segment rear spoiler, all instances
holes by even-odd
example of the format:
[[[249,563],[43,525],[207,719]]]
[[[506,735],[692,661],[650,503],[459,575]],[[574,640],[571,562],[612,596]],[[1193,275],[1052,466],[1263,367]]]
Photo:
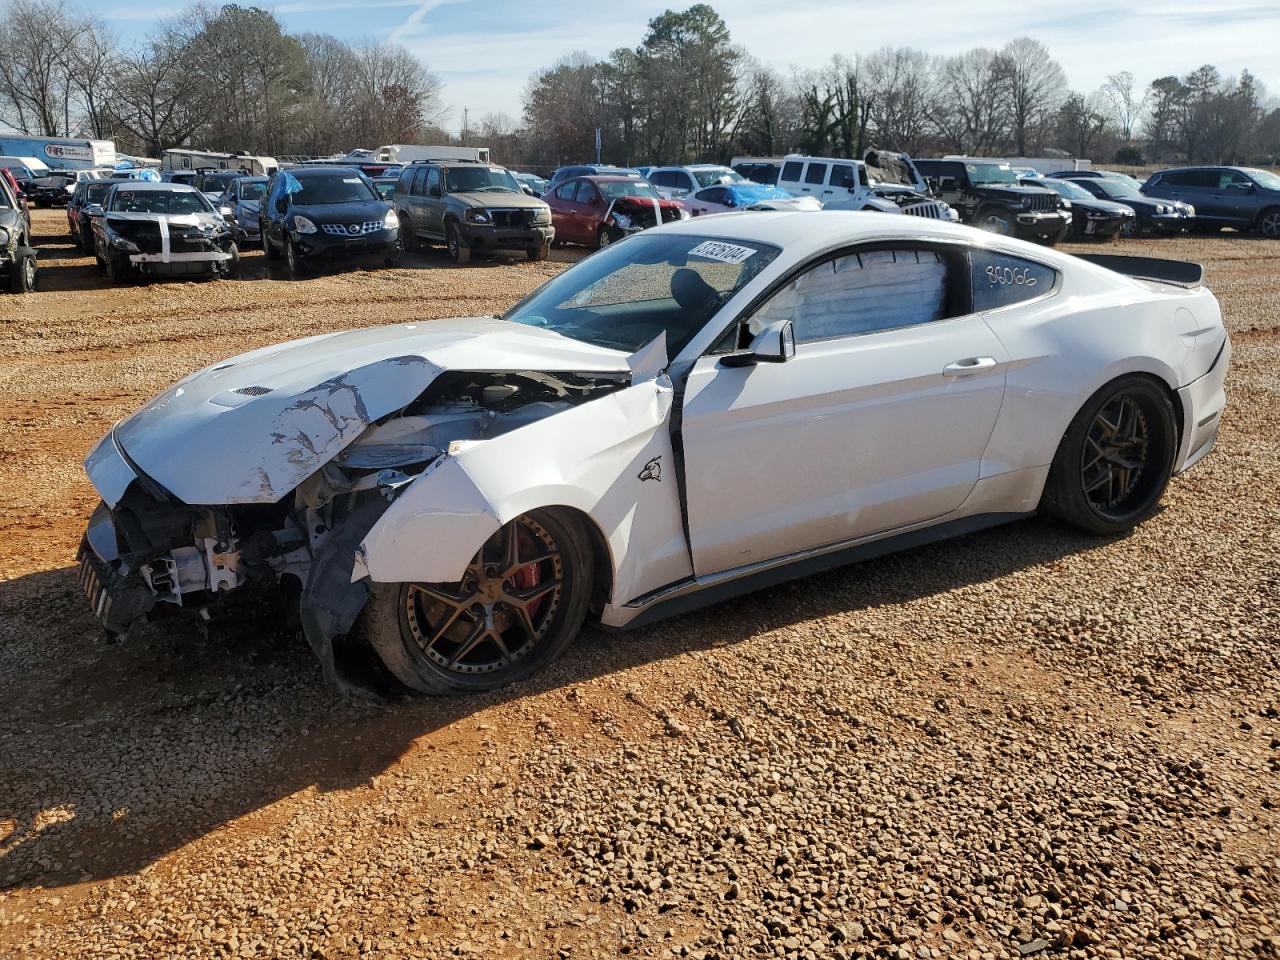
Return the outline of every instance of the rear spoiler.
[[[1105,254],[1077,254],[1077,258],[1133,278],[1175,285],[1188,288],[1202,287],[1204,280],[1204,269],[1202,264],[1193,262],[1143,257]]]

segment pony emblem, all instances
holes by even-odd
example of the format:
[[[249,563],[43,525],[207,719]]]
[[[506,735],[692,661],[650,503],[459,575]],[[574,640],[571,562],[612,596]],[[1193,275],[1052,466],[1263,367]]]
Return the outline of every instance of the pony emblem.
[[[661,454],[649,460],[638,475],[640,481],[655,480],[661,482]]]

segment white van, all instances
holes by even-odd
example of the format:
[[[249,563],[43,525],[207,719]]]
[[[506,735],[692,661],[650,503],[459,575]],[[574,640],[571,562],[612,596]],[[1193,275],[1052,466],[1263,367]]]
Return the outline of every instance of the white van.
[[[958,221],[958,214],[947,204],[929,197],[906,155],[868,151],[868,155],[881,159],[883,166],[877,165],[870,173],[867,162],[840,158],[786,155],[776,185],[795,196],[811,196],[819,200],[825,209],[902,213],[947,221]],[[890,165],[889,157],[898,163]]]

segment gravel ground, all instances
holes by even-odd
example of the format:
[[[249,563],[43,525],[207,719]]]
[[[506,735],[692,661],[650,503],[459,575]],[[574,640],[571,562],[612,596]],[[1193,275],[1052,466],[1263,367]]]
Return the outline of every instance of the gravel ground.
[[[191,369],[259,344],[347,326],[500,310],[564,265],[497,262],[459,270],[426,253],[396,271],[331,275],[296,283],[272,278],[257,255],[245,258],[250,280],[106,288],[59,237],[61,213],[38,213],[45,293],[0,300],[0,379],[7,401],[0,464],[0,957],[648,956],[715,957],[1280,957],[1280,245],[1231,237],[1117,244],[1120,251],[1203,260],[1236,343],[1223,433],[1215,454],[1171,486],[1163,511],[1128,538],[1093,541],[1037,519],[797,582],[629,634],[589,630],[557,665],[532,681],[487,697],[374,706],[337,701],[299,640],[271,635],[204,636],[171,626],[143,631],[118,648],[103,644],[76,588],[71,556],[94,498],[78,461],[110,422]]]

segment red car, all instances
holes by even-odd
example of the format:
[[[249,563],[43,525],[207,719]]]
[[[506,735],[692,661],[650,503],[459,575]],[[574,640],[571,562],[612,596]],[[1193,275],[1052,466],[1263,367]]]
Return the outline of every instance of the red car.
[[[678,201],[663,199],[649,182],[635,177],[607,176],[584,176],[568,180],[558,185],[542,198],[551,208],[556,241],[566,243],[574,243],[600,248],[634,233],[658,224],[688,218],[689,214]]]

